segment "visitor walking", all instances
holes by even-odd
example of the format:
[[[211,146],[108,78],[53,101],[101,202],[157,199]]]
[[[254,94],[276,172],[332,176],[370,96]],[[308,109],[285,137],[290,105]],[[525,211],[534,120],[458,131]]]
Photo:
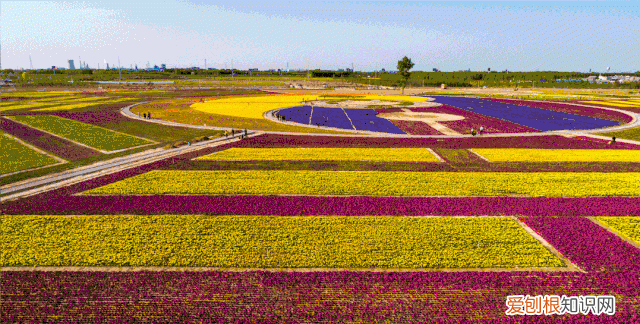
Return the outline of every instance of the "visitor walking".
[[[479,130],[479,135],[482,135],[483,133],[483,127],[481,126]]]
[[[147,113],[147,118],[150,119],[151,119],[150,114],[150,112]]]
[[[474,136],[476,135],[476,132],[474,128],[472,128],[471,131],[471,135]]]
[[[147,117],[146,118],[146,113],[143,113],[143,118],[146,119]]]

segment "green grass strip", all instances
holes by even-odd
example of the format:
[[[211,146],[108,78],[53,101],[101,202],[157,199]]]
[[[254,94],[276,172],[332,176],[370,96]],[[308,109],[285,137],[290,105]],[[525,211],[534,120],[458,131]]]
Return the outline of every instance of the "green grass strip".
[[[401,171],[379,172],[303,171],[282,171],[278,170],[262,171],[162,171],[156,170],[84,192],[90,194],[128,195],[133,194],[232,194],[261,195],[278,194],[329,195],[398,196],[497,196],[514,195],[562,197],[601,196],[640,196],[640,173],[628,172],[612,173],[590,172],[438,172],[405,172]]]
[[[36,151],[11,138],[6,136],[0,132],[0,174],[9,173],[43,166],[56,163],[59,162],[51,157]]]
[[[104,128],[67,119],[50,115],[22,115],[10,117],[13,119],[31,126],[92,147],[100,150],[109,151],[123,149],[140,145],[149,144],[149,141],[123,134],[118,133]]]
[[[612,229],[617,233],[622,236],[636,243],[636,244],[640,244],[640,217],[595,217],[598,221]]]
[[[402,217],[374,216],[368,217],[328,216],[285,217],[271,216],[225,216],[163,215],[155,216],[6,216],[0,217],[0,266],[184,266],[250,268],[502,268],[525,267],[563,267],[563,263],[510,218],[502,217]]]
[[[292,160],[307,161],[311,160],[318,161],[370,161],[393,162],[401,161],[406,162],[438,162],[438,159],[428,150],[424,148],[270,148],[266,149],[262,148],[232,148],[198,158],[198,160],[246,161],[247,160],[262,160],[275,161]]]
[[[495,149],[480,148],[472,150],[493,162],[640,162],[640,150],[617,150],[595,149],[531,149],[505,148]]]

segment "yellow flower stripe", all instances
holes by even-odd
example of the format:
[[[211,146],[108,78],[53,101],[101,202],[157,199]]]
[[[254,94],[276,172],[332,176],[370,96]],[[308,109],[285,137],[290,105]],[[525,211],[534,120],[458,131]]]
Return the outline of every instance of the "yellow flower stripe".
[[[247,118],[262,119],[265,112],[275,109],[302,105],[303,100],[331,100],[331,98],[322,98],[321,95],[264,95],[262,96],[226,97],[215,99],[208,99],[207,102],[193,104],[191,107],[196,110],[208,113]],[[428,98],[405,96],[364,95],[358,99],[400,100],[409,101],[427,101]]]
[[[231,148],[198,158],[198,160],[224,160],[228,161],[249,160],[322,160],[345,161],[404,161],[427,162],[436,162],[440,161],[426,148],[270,148],[266,149],[260,148]]]
[[[616,103],[608,101],[579,101],[582,103],[592,104],[607,105],[617,107],[634,107],[638,105],[636,104],[631,104],[633,103],[626,104]]]
[[[595,149],[501,149],[472,149],[477,153],[483,156],[493,162],[640,162],[640,150],[617,150]]]
[[[640,245],[640,217],[596,217],[597,220],[617,233],[622,236]]]
[[[564,267],[563,263],[514,221],[505,217],[424,217],[378,216],[353,217],[347,216],[198,216],[191,215],[131,216],[115,215],[111,216],[4,216],[0,218],[0,266],[179,266],[257,268],[501,268],[528,267]]]
[[[150,195],[159,194],[237,194],[258,195],[281,194],[324,195],[403,196],[499,196],[512,195],[577,197],[584,196],[640,196],[640,173],[632,172],[626,173],[572,172],[568,173],[554,172],[407,172],[351,172],[329,171],[283,171],[277,170],[261,171],[176,171],[156,170],[87,191],[86,194],[115,194],[119,195],[140,194]]]
[[[125,98],[121,99],[117,99],[95,102],[77,103],[73,104],[61,105],[56,105],[38,109],[33,109],[33,111],[58,111],[76,109],[104,105],[117,103],[132,100],[130,99]]]

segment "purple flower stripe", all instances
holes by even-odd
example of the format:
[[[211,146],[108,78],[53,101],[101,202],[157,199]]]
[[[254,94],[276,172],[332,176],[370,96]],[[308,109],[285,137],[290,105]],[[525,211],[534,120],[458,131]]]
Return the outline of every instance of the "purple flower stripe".
[[[484,98],[487,100],[495,101],[505,103],[525,106],[569,113],[579,115],[604,119],[621,122],[622,123],[628,123],[632,121],[632,117],[623,113],[612,111],[575,105],[571,104],[550,102],[542,102],[521,100],[490,98]],[[618,107],[610,107],[614,109]]]
[[[222,215],[345,215],[353,216],[372,215],[440,215],[444,216],[467,215],[581,216],[617,216],[640,215],[640,198],[617,197],[567,198],[535,197],[368,197],[360,196],[338,197],[294,196],[206,196],[202,195],[176,196],[171,195],[141,196],[68,196],[60,195],[61,188],[57,194],[49,192],[0,205],[0,212],[4,214],[53,214],[60,215],[71,214],[199,214]],[[71,190],[79,190],[76,184]]]
[[[3,322],[14,323],[20,322],[39,323],[50,322],[54,315],[57,322],[74,323],[129,323],[133,322],[176,323],[337,323],[353,322],[374,323],[421,323],[425,322],[456,323],[480,322],[541,323],[559,322],[580,323],[632,323],[640,321],[638,294],[640,283],[638,273],[626,272],[603,273],[481,272],[449,273],[445,272],[408,273],[338,272],[122,272],[5,272],[0,278]],[[616,295],[616,315],[506,316],[506,298],[510,295],[565,295],[569,296],[592,295]]]
[[[521,220],[542,236],[561,253],[587,271],[611,271],[628,270],[637,273],[640,269],[640,250],[622,239],[586,218],[582,217],[528,217]]]
[[[464,120],[441,122],[440,123],[462,134],[469,134],[472,127],[477,131],[482,125],[484,133],[534,133],[539,132],[538,130],[511,122],[478,114],[448,105],[441,105],[443,106],[424,108],[412,108],[411,111],[422,112],[429,112],[449,114],[463,116]]]
[[[0,118],[0,130],[16,137],[34,146],[42,149],[67,160],[78,160],[94,156],[100,155],[100,152],[75,144],[67,140],[56,137],[34,128],[32,128],[4,118]]]
[[[607,141],[585,137],[569,138],[557,135],[506,137],[483,137],[479,136],[462,138],[395,138],[361,137],[317,136],[311,136],[305,135],[301,136],[267,134],[245,140],[235,146],[240,147],[268,148],[273,147],[375,147],[379,148],[392,147],[414,147],[447,148],[465,149],[470,148],[524,148],[589,149],[640,149],[640,146],[626,143],[617,143],[611,146],[607,145]]]

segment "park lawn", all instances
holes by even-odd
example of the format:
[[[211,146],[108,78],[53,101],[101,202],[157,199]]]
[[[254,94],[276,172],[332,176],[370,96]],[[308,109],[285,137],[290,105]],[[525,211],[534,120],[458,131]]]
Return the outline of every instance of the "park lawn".
[[[317,161],[362,161],[409,162],[437,162],[439,161],[433,153],[425,148],[231,148],[226,150],[221,151],[198,158],[198,160],[246,161],[253,160],[283,161],[287,160],[306,161],[312,160]]]
[[[492,162],[640,162],[640,150],[618,150],[596,149],[532,149],[510,148],[475,148],[474,151]]]
[[[338,196],[514,196],[555,197],[621,196],[640,196],[640,174],[633,172],[608,173],[604,172],[417,172],[395,171],[373,172],[307,171],[281,171],[277,170],[259,171],[236,171],[232,170],[218,171],[163,171],[156,170],[86,191],[83,194],[114,195],[283,195]]]
[[[53,164],[58,162],[56,159],[36,151],[11,138],[0,132],[0,147],[2,148],[0,151],[0,174],[4,174]]]
[[[437,269],[456,268],[564,267],[563,262],[554,255],[512,219],[505,217],[417,217],[395,216],[255,216],[151,215],[138,216],[124,215],[102,216],[20,216],[0,217],[0,262],[0,266],[171,266],[245,268],[429,268]]]
[[[128,148],[152,143],[150,141],[132,136],[115,132],[104,128],[72,120],[50,115],[23,115],[19,116],[12,116],[10,118],[28,125],[60,136],[86,145],[104,151],[111,151]]]

